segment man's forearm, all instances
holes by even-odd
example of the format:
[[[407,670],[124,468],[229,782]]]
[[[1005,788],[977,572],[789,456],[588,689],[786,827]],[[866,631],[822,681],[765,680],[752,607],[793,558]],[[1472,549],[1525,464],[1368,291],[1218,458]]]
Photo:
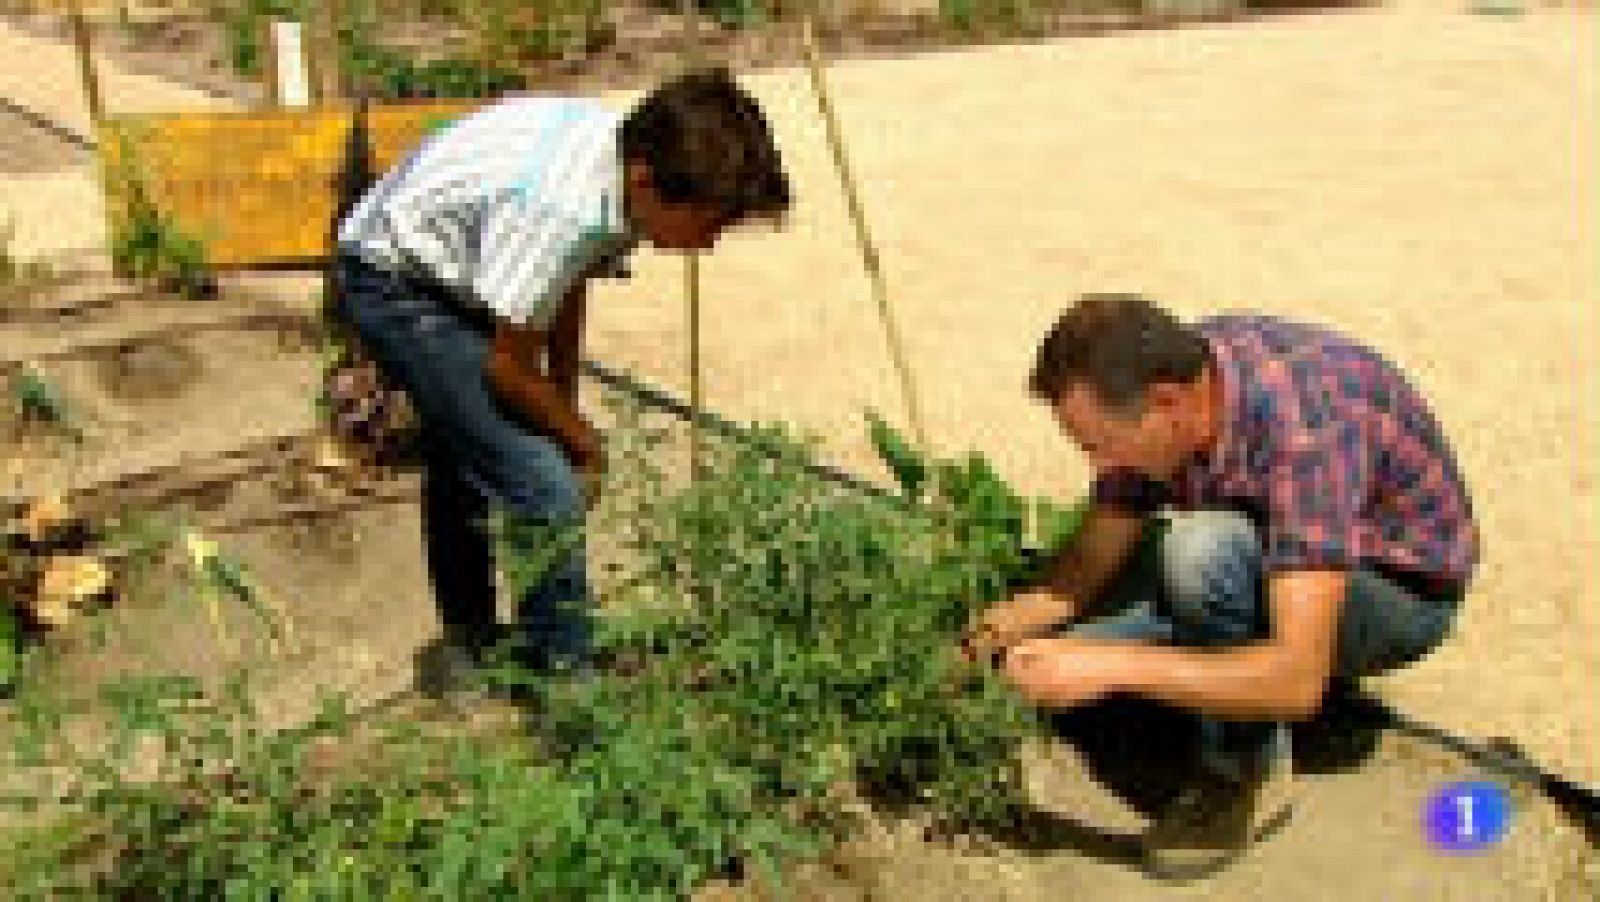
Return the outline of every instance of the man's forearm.
[[[1083,615],[1126,563],[1143,527],[1143,520],[1111,511],[1091,509],[1079,537],[1058,552],[1046,569],[1045,586],[1061,605],[1061,621],[1073,620]]]
[[[567,295],[549,333],[548,344],[545,355],[550,380],[564,399],[575,408],[577,403],[578,380],[586,309],[587,290],[581,282]]]
[[[490,367],[490,378],[497,393],[527,418],[531,424],[545,432],[559,444],[574,461],[583,462],[592,457],[594,437],[572,402],[549,377],[536,371],[497,359]]]
[[[1207,714],[1218,719],[1255,720],[1300,720],[1313,716],[1319,706],[1322,686],[1305,668],[1297,666],[1268,642],[1209,652],[1165,646],[1116,645],[1104,653],[1123,657],[1120,676],[1114,680],[1120,690]]]
[[[575,352],[558,354],[553,348],[548,358],[549,380],[559,395],[569,408],[577,410],[578,397],[579,355]]]

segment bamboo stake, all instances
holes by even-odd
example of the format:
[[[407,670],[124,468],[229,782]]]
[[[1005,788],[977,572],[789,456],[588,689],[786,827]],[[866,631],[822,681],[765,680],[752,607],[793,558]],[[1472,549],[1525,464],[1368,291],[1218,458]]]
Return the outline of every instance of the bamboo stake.
[[[314,51],[312,57],[317,100],[325,104],[341,100],[344,94],[341,68],[341,37],[340,30],[343,20],[343,4],[338,0],[321,0],[313,6]]]
[[[851,172],[839,123],[828,94],[814,34],[815,9],[813,5],[802,18],[802,37],[811,82],[819,104],[835,166],[838,172],[880,317],[884,325],[892,358],[898,374],[912,432],[918,445],[926,450],[928,441],[915,386],[905,355],[903,345],[892,311],[878,253],[871,239],[854,177]]]
[[[702,348],[701,318],[700,261],[698,252],[692,250],[686,255],[685,282],[688,322],[689,403],[696,409],[703,409]],[[685,41],[684,60],[687,66],[699,65],[704,59],[696,0],[680,0],[679,6],[685,27]],[[692,483],[699,484],[703,475],[703,433],[697,426],[691,423],[690,436],[690,477]]]
[[[276,20],[269,17],[261,17],[257,24],[257,38],[259,45],[264,51],[262,63],[262,73],[266,90],[266,103],[269,108],[280,108],[283,104],[279,59],[280,53],[275,24]]]
[[[685,277],[688,312],[688,331],[689,335],[688,364],[690,372],[689,391],[690,404],[697,409],[703,409],[703,398],[700,285],[700,261],[698,253],[690,252],[686,259]],[[697,484],[703,477],[703,433],[697,426],[691,425],[690,444],[690,466],[691,480]]]
[[[92,43],[87,20],[82,9],[82,0],[73,0],[69,16],[73,39],[77,52],[89,115],[92,123],[99,123],[103,116],[104,109],[102,96],[93,57]]]

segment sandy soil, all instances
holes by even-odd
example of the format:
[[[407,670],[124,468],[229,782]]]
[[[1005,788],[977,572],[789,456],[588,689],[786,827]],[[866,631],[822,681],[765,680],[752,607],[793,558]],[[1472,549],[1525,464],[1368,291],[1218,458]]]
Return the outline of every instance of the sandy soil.
[[[1473,487],[1486,539],[1483,566],[1458,634],[1442,652],[1385,687],[1417,712],[1472,732],[1524,736],[1532,750],[1592,780],[1600,779],[1600,715],[1582,700],[1600,665],[1589,567],[1600,547],[1596,484],[1600,417],[1591,401],[1600,382],[1595,335],[1597,289],[1596,66],[1591,13],[1550,12],[1512,20],[1404,9],[968,52],[918,61],[867,61],[838,66],[831,77],[935,443],[948,450],[981,449],[1024,486],[1067,496],[1082,490],[1083,464],[1021,390],[1034,349],[1051,321],[1080,291],[1139,290],[1190,317],[1241,307],[1326,322],[1366,339],[1400,362],[1434,403]],[[800,208],[789,234],[736,236],[702,264],[706,402],[740,417],[794,420],[818,431],[844,459],[864,461],[863,405],[900,413],[895,380],[803,73],[772,73],[751,80],[775,118],[798,184]],[[597,352],[675,385],[686,385],[682,263],[645,256],[634,284],[601,293],[593,312]]]
[[[1600,662],[1587,570],[1600,547],[1596,410],[1596,232],[1596,62],[1592,11],[1542,10],[1521,19],[1479,17],[1432,5],[841,64],[830,74],[935,441],[944,450],[980,449],[1024,487],[1071,497],[1082,488],[1083,464],[1020,390],[1035,344],[1059,310],[1084,290],[1141,290],[1188,315],[1246,307],[1331,323],[1366,338],[1401,362],[1434,400],[1472,482],[1486,535],[1484,568],[1457,636],[1433,658],[1381,687],[1414,714],[1473,734],[1517,736],[1539,760],[1600,783],[1600,717],[1586,699]],[[790,420],[822,434],[833,456],[864,467],[863,406],[900,414],[896,386],[803,71],[752,75],[790,160],[801,205],[787,235],[735,235],[703,263],[706,403],[735,417]],[[1237,870],[1192,892],[1228,898],[1580,898],[1578,845],[1547,808],[1527,802],[1514,839],[1497,855],[1462,862],[1432,857],[1413,827],[1420,800],[1437,781],[1469,769],[1396,739],[1359,772],[1313,780],[1305,816]],[[420,581],[412,509],[363,517],[353,548],[323,535],[324,558],[270,535],[244,543],[272,585],[306,600],[321,649],[345,655],[304,664],[299,676],[345,683],[400,679],[391,670],[431,629]],[[240,437],[294,432],[310,414],[304,372],[291,356],[251,353],[230,339],[196,349],[208,373],[263,360],[174,400],[121,403],[96,393],[93,372],[67,373],[109,411],[173,427],[102,434],[93,450],[95,477],[223,448]],[[1036,899],[1070,886],[1130,899],[1172,895],[1069,843],[1052,851],[984,857],[950,854],[887,834],[867,846],[878,897]],[[632,284],[602,288],[593,311],[592,353],[671,385],[687,385],[681,261],[645,253]],[[83,247],[99,218],[83,172],[0,181],[29,249]],[[28,42],[36,70],[0,66],[0,94],[80,118],[60,60]],[[1070,761],[1043,768],[1041,794],[1067,813],[1103,812],[1109,830],[1122,818]],[[124,103],[173,108],[198,96],[132,76],[115,87]],[[197,613],[185,631],[164,636],[187,664],[212,659]],[[44,340],[0,330],[7,358]],[[25,42],[0,28],[0,52]],[[306,695],[283,686],[284,711]]]

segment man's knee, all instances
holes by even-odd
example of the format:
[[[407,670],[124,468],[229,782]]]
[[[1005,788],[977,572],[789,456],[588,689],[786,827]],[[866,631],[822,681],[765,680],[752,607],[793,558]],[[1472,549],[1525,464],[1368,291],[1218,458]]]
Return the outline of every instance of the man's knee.
[[[1261,543],[1253,524],[1246,516],[1232,511],[1208,510],[1175,514],[1169,522],[1161,547],[1161,561],[1164,583],[1173,614],[1182,619],[1200,619],[1208,616],[1219,605],[1253,605],[1258,589]]]

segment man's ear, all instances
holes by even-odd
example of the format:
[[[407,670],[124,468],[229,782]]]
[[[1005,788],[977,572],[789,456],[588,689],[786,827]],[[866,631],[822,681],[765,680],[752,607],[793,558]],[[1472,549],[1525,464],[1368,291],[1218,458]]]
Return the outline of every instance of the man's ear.
[[[624,164],[624,179],[628,189],[636,196],[641,192],[650,192],[653,188],[653,177],[649,164],[641,160],[626,160]]]
[[[1178,414],[1192,404],[1192,387],[1172,382],[1156,382],[1147,387],[1144,394],[1145,408],[1154,410],[1168,417]]]

